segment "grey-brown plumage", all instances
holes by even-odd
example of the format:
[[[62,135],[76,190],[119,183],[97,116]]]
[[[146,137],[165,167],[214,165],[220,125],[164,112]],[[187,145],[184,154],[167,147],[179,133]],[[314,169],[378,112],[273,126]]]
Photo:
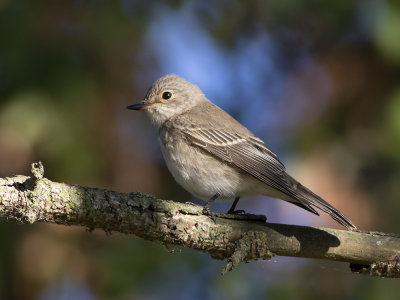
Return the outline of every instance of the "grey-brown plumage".
[[[162,151],[168,167],[177,182],[192,194],[202,199],[236,199],[230,211],[233,211],[239,197],[260,194],[282,199],[290,202],[318,215],[314,207],[328,213],[331,217],[344,226],[350,229],[356,228],[349,219],[328,203],[298,182],[287,173],[284,166],[273,152],[257,137],[228,114],[208,100],[198,87],[171,73],[159,79],[152,85],[142,103],[130,106],[127,108],[145,110],[159,130]]]

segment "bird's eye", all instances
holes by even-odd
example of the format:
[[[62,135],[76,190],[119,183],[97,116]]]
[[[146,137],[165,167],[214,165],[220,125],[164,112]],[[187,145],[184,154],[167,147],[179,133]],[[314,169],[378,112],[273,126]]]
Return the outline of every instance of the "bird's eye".
[[[167,91],[162,94],[162,98],[166,100],[170,99],[172,97],[172,93],[168,91]]]

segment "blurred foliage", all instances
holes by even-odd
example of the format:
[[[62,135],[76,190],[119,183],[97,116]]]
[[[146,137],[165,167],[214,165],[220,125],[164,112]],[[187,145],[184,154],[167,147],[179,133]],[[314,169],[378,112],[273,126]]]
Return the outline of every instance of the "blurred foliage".
[[[221,87],[222,93],[214,93],[213,102],[227,104],[223,107],[269,142],[288,165],[288,170],[348,215],[361,229],[400,232],[399,203],[400,157],[400,6],[394,1],[292,1],[161,1],[129,0],[22,1],[0,0],[0,177],[28,173],[30,162],[43,160],[47,176],[51,180],[112,189],[125,192],[137,190],[165,198],[187,201],[189,197],[172,179],[163,162],[156,140],[156,134],[144,116],[123,110],[125,106],[139,101],[153,80],[166,73],[180,71],[199,82]],[[0,299],[241,299],[246,298],[299,299],[339,298],[358,299],[397,299],[400,291],[397,281],[376,279],[349,274],[346,265],[294,259],[246,264],[222,278],[219,274],[223,263],[188,249],[173,248],[173,255],[164,246],[117,234],[107,235],[97,231],[90,233],[81,228],[47,225],[19,226],[3,218],[0,224]],[[254,206],[242,201],[242,208],[268,214],[271,221],[328,226],[338,226],[324,216],[317,218],[261,198]],[[183,32],[194,28],[189,41]]]
[[[375,42],[382,53],[384,58],[390,63],[396,65],[400,64],[400,33],[398,29],[400,26],[400,6],[398,3],[392,2],[386,9],[382,9],[378,15],[376,20],[375,37]]]

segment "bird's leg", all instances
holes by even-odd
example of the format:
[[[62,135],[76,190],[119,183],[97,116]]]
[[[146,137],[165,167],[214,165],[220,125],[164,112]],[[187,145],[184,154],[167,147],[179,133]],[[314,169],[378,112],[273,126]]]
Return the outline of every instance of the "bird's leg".
[[[237,204],[240,198],[241,197],[236,197],[231,207],[228,211],[227,214],[245,214],[245,211],[243,210],[235,210]]]
[[[216,221],[215,217],[213,213],[211,213],[210,208],[211,204],[220,196],[220,192],[219,194],[218,192],[208,200],[205,204],[203,208],[203,214],[210,216],[211,220],[212,219],[215,223]]]
[[[217,193],[208,200],[207,201],[204,206],[204,208],[209,209],[212,203],[219,197],[220,197],[220,193],[217,192]]]

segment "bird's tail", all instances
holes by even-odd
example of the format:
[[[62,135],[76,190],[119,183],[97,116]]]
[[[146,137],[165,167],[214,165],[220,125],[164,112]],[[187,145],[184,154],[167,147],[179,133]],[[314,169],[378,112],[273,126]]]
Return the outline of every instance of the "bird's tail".
[[[312,208],[314,207],[319,209],[328,214],[336,221],[350,230],[357,230],[356,226],[345,216],[338,210],[331,205],[320,197],[288,175],[291,179],[292,183],[295,187],[296,191],[295,199],[300,202],[300,206],[316,214],[319,214]]]

